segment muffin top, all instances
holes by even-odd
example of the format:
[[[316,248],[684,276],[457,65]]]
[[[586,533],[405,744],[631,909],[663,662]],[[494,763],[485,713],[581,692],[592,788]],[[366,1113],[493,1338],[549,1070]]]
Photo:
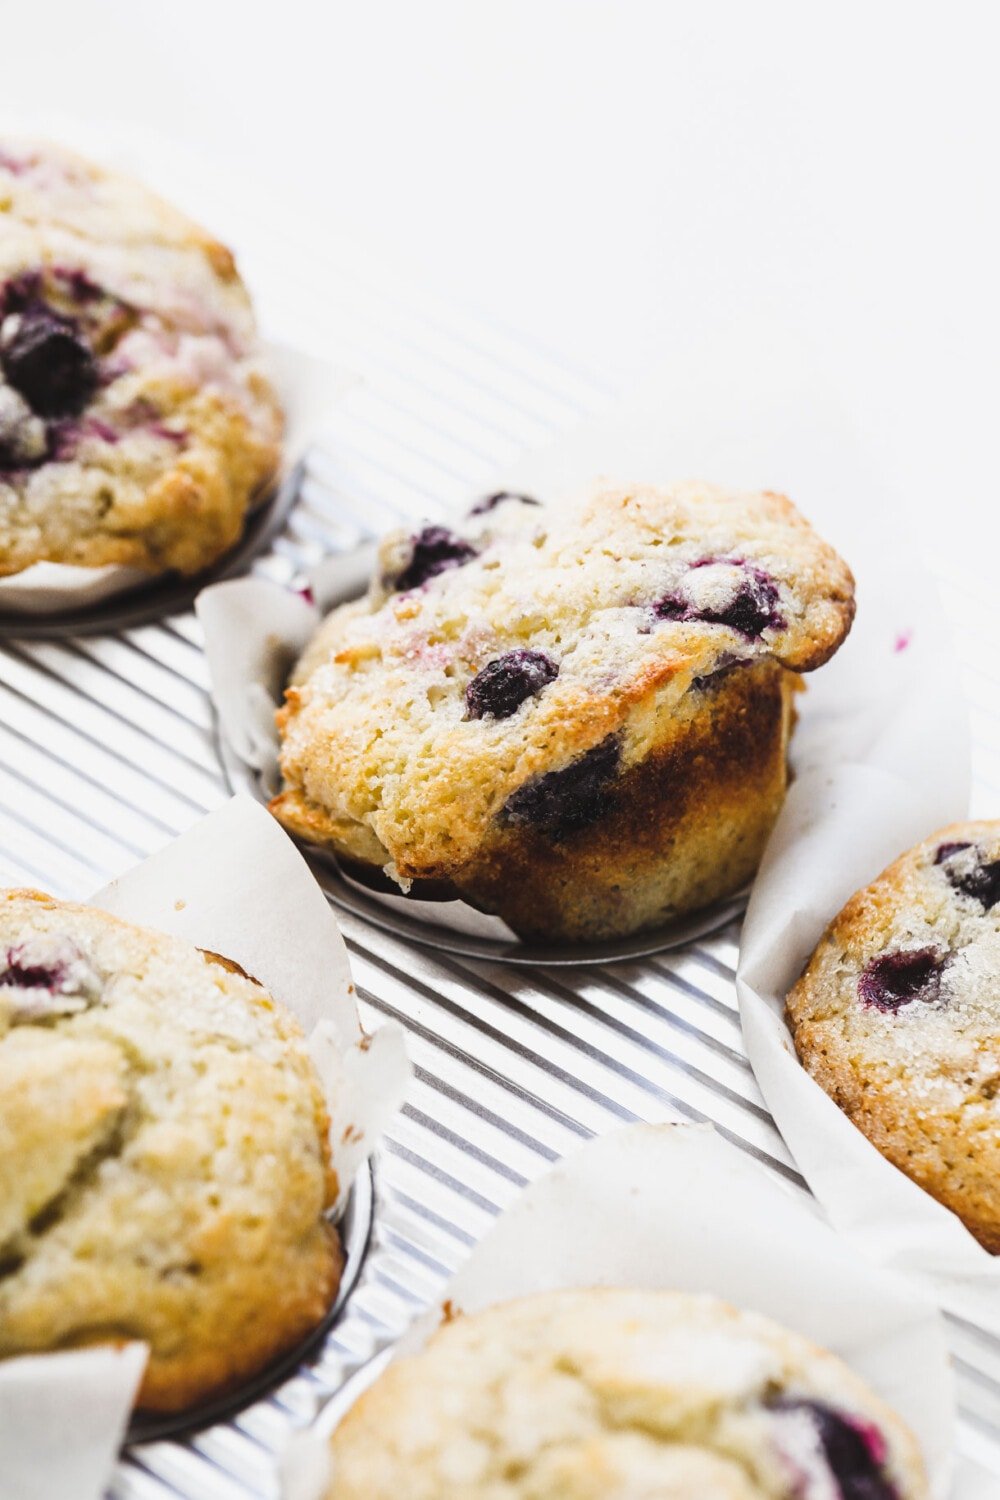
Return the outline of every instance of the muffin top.
[[[179,213],[134,182],[103,171],[59,147],[0,144],[0,575],[11,575],[41,560],[83,565],[124,564],[152,571],[197,571],[236,540],[250,500],[277,469],[282,418],[260,360],[252,310],[230,252]]]
[[[422,1354],[395,1361],[351,1409],[333,1436],[333,1500],[542,1500],[834,1500],[923,1500],[928,1490],[917,1444],[902,1422],[840,1360],[758,1315],[738,1311],[713,1297],[648,1291],[586,1290],[547,1293],[458,1318],[438,1330]]]
[[[787,1009],[798,1052],[808,1070],[884,1154],[960,1215],[987,1247],[1000,1254],[1000,822],[968,822],[947,827],[909,851],[849,901],[824,934],[803,975],[787,999]]]
[[[327,1114],[320,1084],[296,1020],[233,964],[175,939],[129,925],[95,909],[58,902],[36,892],[0,891],[0,1357],[124,1339],[145,1339],[152,1349],[140,1404],[172,1410],[231,1385],[302,1336],[323,1317],[339,1278],[339,1249],[323,1215],[336,1193],[330,1164]]]
[[[846,635],[853,617],[853,581],[848,568],[784,497],[688,483],[668,487],[604,485],[575,506],[546,507],[525,496],[493,495],[455,528],[435,526],[385,537],[368,597],[332,612],[299,662],[280,719],[285,790],[272,806],[286,827],[388,868],[398,878],[451,875],[472,857],[493,820],[546,820],[548,792],[555,791],[585,818],[586,806],[617,773],[643,759],[686,691],[716,673],[769,656],[793,671],[809,671],[826,661]],[[555,771],[565,778],[558,787],[537,782]]]

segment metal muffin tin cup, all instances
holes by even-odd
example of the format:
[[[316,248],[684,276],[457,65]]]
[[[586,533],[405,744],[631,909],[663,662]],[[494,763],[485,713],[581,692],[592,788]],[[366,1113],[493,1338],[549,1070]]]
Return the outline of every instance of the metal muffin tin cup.
[[[344,1257],[343,1271],[335,1298],[321,1321],[307,1336],[235,1390],[178,1413],[136,1412],[128,1425],[125,1442],[133,1444],[178,1437],[232,1418],[259,1400],[274,1392],[285,1381],[296,1376],[302,1366],[318,1353],[343,1312],[362,1275],[374,1228],[376,1194],[374,1161],[370,1158],[365,1167],[357,1174],[340,1217],[335,1221]]]
[[[743,912],[750,892],[746,888],[697,912],[679,916],[656,927],[621,938],[587,944],[530,940],[482,931],[481,914],[457,892],[442,882],[429,882],[404,894],[376,872],[355,871],[341,863],[331,852],[301,843],[300,847],[318,881],[331,903],[398,937],[459,956],[515,965],[579,966],[631,960],[684,946],[722,928]],[[359,597],[364,592],[374,553],[370,545],[331,558],[324,567],[324,586],[320,592],[324,612]],[[265,806],[280,789],[272,773],[249,765],[229,742],[222,723],[217,719],[218,750],[231,791],[246,794]],[[448,902],[468,914],[468,922],[453,925],[446,920],[437,920],[428,907]],[[287,658],[292,662],[297,653],[290,647]],[[335,574],[338,584],[330,586]]]
[[[458,956],[521,966],[590,966],[630,960],[682,947],[724,927],[744,911],[749,893],[746,889],[701,911],[624,938],[590,944],[573,944],[498,939],[462,932],[428,917],[421,909],[432,900],[456,899],[454,895],[410,896],[400,891],[380,900],[380,892],[345,871],[331,852],[299,843],[299,847],[330,903],[397,937]],[[235,753],[220,730],[218,740],[220,755],[231,791],[249,795],[266,807],[277,788],[269,788],[263,776],[244,763]],[[397,909],[404,902],[412,907],[412,913]]]
[[[41,640],[116,632],[153,622],[189,609],[200,591],[210,584],[241,575],[280,532],[297,497],[302,477],[302,464],[297,464],[278,485],[272,488],[252,507],[239,542],[206,570],[189,578],[173,574],[140,582],[88,605],[37,614],[3,609],[0,593],[0,637]]]

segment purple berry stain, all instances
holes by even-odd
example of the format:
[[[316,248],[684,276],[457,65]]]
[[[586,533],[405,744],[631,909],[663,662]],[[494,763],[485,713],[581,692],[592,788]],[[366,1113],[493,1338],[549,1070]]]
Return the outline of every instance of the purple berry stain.
[[[840,1500],[899,1500],[898,1490],[886,1473],[885,1464],[887,1454],[884,1436],[873,1424],[838,1412],[823,1403],[801,1399],[781,1398],[773,1404],[773,1411],[806,1414],[812,1421],[823,1457],[838,1485]]]
[[[954,855],[972,847],[972,843],[957,841],[942,843],[937,849],[934,861],[935,865],[939,865],[951,859]]]
[[[492,718],[505,719],[513,715],[528,698],[533,697],[558,676],[559,666],[544,652],[527,649],[516,649],[488,663],[468,684],[465,694],[468,719]]]
[[[4,967],[0,972],[0,988],[30,989],[41,989],[56,994],[66,982],[68,972],[65,963],[47,965],[25,962],[23,949],[19,946],[7,948]]]
[[[98,284],[94,282],[86,272],[77,268],[57,266],[52,268],[51,274],[68,297],[79,303],[90,303],[107,295]]]
[[[1000,860],[986,861],[979,856],[973,864],[964,860],[959,868],[947,868],[954,856],[974,847],[970,842],[957,842],[940,844],[933,863],[946,866],[944,873],[953,887],[962,894],[979,901],[985,910],[991,910],[1000,900]]]
[[[23,396],[34,412],[43,417],[58,417],[78,414],[93,394],[97,383],[96,363],[89,348],[78,335],[72,321],[55,314],[40,304],[27,307],[18,314],[15,330],[0,346],[0,363],[9,384]]]
[[[445,527],[434,525],[425,528],[413,538],[410,561],[392,585],[399,592],[418,588],[440,574],[452,568],[462,566],[477,555],[475,547]]]
[[[786,622],[779,608],[779,592],[774,580],[763,570],[741,559],[709,557],[692,564],[692,571],[715,564],[741,568],[744,576],[730,600],[723,606],[716,608],[699,608],[678,592],[666,595],[651,606],[655,619],[665,621],[698,622],[728,626],[751,640],[758,639],[766,628],[782,629]]]
[[[616,736],[610,736],[564,769],[547,773],[525,783],[510,796],[504,806],[502,816],[507,823],[529,826],[557,839],[590,826],[609,811],[613,802],[612,788],[619,769],[620,747]]]
[[[0,290],[0,318],[5,317],[10,313],[23,311],[29,307],[42,303],[42,273],[38,270],[27,270],[8,280]]]
[[[889,952],[871,960],[864,968],[858,982],[858,993],[864,1004],[887,1013],[893,1013],[904,1005],[916,1000],[932,1003],[939,998],[941,975],[947,960],[937,949],[928,947],[917,950]]]
[[[502,503],[513,500],[525,505],[538,507],[540,503],[537,499],[521,493],[506,491],[499,491],[486,496],[477,502],[468,513],[471,517],[489,513]]]

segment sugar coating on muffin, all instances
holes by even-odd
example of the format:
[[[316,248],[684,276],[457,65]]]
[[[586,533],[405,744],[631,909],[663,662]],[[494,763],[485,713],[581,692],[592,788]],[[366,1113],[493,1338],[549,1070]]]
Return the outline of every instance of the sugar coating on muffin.
[[[492,875],[516,854],[527,871],[538,840],[565,853],[573,836],[600,825],[613,845],[631,843],[628,806],[664,801],[647,781],[623,793],[629,773],[677,752],[659,778],[672,784],[676,809],[702,807],[702,828],[713,820],[711,758],[728,756],[719,822],[747,815],[735,806],[738,767],[766,754],[767,766],[742,789],[766,807],[758,828],[740,828],[728,842],[735,877],[749,873],[782,796],[792,675],[820,666],[840,644],[853,617],[853,581],[845,565],[781,495],[728,492],[702,483],[665,487],[604,485],[572,507],[548,507],[518,496],[501,496],[454,527],[434,526],[385,538],[368,598],[334,610],[302,656],[281,713],[283,790],[272,808],[289,830],[384,869],[402,882],[423,877],[450,879],[504,907]],[[659,828],[657,859],[664,859],[691,831]],[[761,695],[772,699],[764,726],[750,723]],[[628,881],[613,872],[596,907]],[[650,912],[621,912],[622,925],[640,925]],[[684,888],[653,900],[683,907]],[[594,868],[611,857],[606,849],[590,851]],[[706,745],[711,716],[720,732]]]
[[[987,1249],[1000,1254],[1000,822],[969,822],[948,827],[910,850],[850,900],[828,928],[786,1003],[798,1054],[806,1068],[885,1157],[956,1213]]]
[[[320,1083],[296,1020],[234,965],[175,939],[31,891],[0,892],[0,1357],[133,1339],[146,1340],[151,1353],[138,1404],[173,1411],[232,1388],[305,1336],[324,1316],[339,1282],[341,1259],[337,1236],[324,1217],[337,1192],[328,1143],[329,1122]]]
[[[261,359],[250,302],[229,251],[140,185],[92,165],[57,146],[0,145],[0,576],[16,574],[37,561],[50,561],[92,567],[115,563],[149,571],[193,573],[208,565],[238,539],[249,507],[276,472],[280,458],[281,412]]]
[[[587,1290],[546,1293],[447,1322],[418,1356],[396,1360],[350,1410],[333,1437],[331,1500],[532,1500],[788,1500],[922,1500],[929,1494],[919,1449],[904,1423],[837,1358],[757,1314],[742,1312],[712,1297],[648,1291]]]

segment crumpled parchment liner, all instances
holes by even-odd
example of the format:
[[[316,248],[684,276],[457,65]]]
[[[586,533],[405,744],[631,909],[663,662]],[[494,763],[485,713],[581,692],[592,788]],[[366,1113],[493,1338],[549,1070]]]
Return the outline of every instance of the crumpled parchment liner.
[[[950,1489],[953,1435],[953,1392],[943,1322],[931,1304],[901,1278],[869,1264],[822,1222],[814,1205],[705,1126],[635,1125],[592,1140],[529,1185],[479,1243],[444,1292],[452,1310],[472,1312],[514,1297],[563,1288],[599,1285],[714,1293],[737,1305],[763,1313],[837,1353],[905,1418],[922,1443],[935,1498],[973,1499],[974,1490]],[[324,1500],[329,1476],[328,1437],[350,1403],[334,1400],[312,1429],[294,1439],[283,1464],[282,1500]],[[417,1350],[439,1321],[438,1308],[396,1345],[396,1355]],[[362,1379],[344,1394],[354,1400],[367,1382]]]
[[[344,1200],[355,1175],[401,1101],[410,1073],[402,1030],[389,1024],[368,1037],[361,1032],[346,948],[332,912],[296,848],[267,813],[247,798],[236,798],[92,898],[91,904],[134,922],[164,931],[234,960],[298,1017],[330,1097],[332,1158]],[[146,1359],[146,1345],[133,1343],[123,1352],[102,1348],[0,1361],[0,1494],[15,1500],[98,1500],[108,1480]]]
[[[959,808],[929,807],[930,787],[922,797],[902,777],[871,763],[846,763],[832,771],[812,770],[793,786],[756,883],[744,926],[737,980],[746,1048],[763,1095],[800,1169],[836,1227],[874,1261],[914,1276],[945,1308],[1000,1336],[1000,1261],[978,1244],[955,1216],[883,1158],[799,1064],[784,1017],[784,1000],[825,928],[849,896],[907,848],[959,813]],[[905,719],[907,704],[900,705],[900,723]]]
[[[320,433],[324,418],[358,378],[349,372],[281,342],[264,342],[264,354],[286,412],[286,429],[283,442],[284,462],[274,482],[257,502],[268,501],[311,441]],[[119,565],[109,565],[93,568],[41,561],[12,576],[0,577],[0,611],[33,615],[56,615],[62,611],[79,609],[159,580],[141,569]]]
[[[120,1348],[96,1348],[0,1361],[0,1491],[7,1500],[97,1500],[104,1492],[146,1364],[147,1346],[132,1342]]]
[[[741,365],[728,344],[687,352],[636,387],[616,407],[521,459],[490,486],[529,493],[556,504],[590,486],[598,475],[658,482],[694,476],[739,488],[778,487],[793,498],[812,525],[846,557],[857,579],[858,613],[851,635],[831,662],[807,677],[792,745],[792,765],[800,776],[813,763],[828,767],[872,756],[888,770],[898,745],[926,795],[926,827],[964,815],[968,802],[968,725],[947,646],[947,628],[933,580],[915,553],[883,479],[802,349],[791,349],[784,358]],[[292,665],[332,602],[364,592],[373,553],[329,558],[311,580],[316,607],[260,579],[239,580],[205,589],[198,602],[222,732],[238,758],[257,773],[269,793],[279,789],[273,707]],[[461,902],[443,904],[378,894],[376,898],[405,915],[506,942],[514,937],[505,924]],[[908,687],[919,680],[923,698]]]
[[[793,347],[760,363],[738,357],[727,343],[672,365],[626,398],[617,412],[527,459],[508,479],[545,495],[570,492],[596,472],[707,476],[733,485],[779,487],[792,497],[815,528],[847,558],[857,581],[857,616],[849,638],[829,664],[807,676],[791,750],[796,777],[753,887],[742,935],[737,981],[747,1050],[762,1092],[800,1169],[835,1226],[873,1258],[916,1276],[945,1307],[1000,1335],[1000,1257],[991,1257],[950,1213],[884,1160],[797,1063],[783,1015],[784,999],[826,926],[849,897],[913,844],[968,813],[970,742],[960,671],[934,580],[917,554],[907,522],[906,497],[894,494],[803,348]]]
[[[196,610],[202,625],[214,700],[226,745],[269,797],[280,791],[279,738],[274,717],[293,665],[327,613],[336,604],[365,591],[375,551],[370,547],[326,560],[309,574],[313,602],[266,579],[244,578],[221,582],[205,589],[197,599]],[[499,916],[488,914],[461,899],[426,899],[416,895],[380,889],[358,880],[329,853],[323,853],[344,880],[368,898],[405,919],[419,921],[491,943],[518,944],[521,940]],[[670,921],[670,947],[702,936],[708,914],[702,909]],[[588,945],[580,944],[580,959],[588,959]],[[722,900],[714,911],[728,905]]]
[[[271,796],[281,788],[278,764],[279,739],[274,715],[295,662],[333,605],[365,591],[375,551],[370,547],[330,558],[309,573],[313,602],[266,579],[242,578],[209,586],[199,595],[195,608],[202,625],[215,705],[227,744],[240,761],[259,777],[261,786]],[[423,920],[471,936],[510,944],[520,940],[501,918],[481,912],[464,900],[428,900],[380,891],[359,883],[358,888],[383,905],[405,917]],[[340,869],[343,879],[351,881],[350,873]]]

